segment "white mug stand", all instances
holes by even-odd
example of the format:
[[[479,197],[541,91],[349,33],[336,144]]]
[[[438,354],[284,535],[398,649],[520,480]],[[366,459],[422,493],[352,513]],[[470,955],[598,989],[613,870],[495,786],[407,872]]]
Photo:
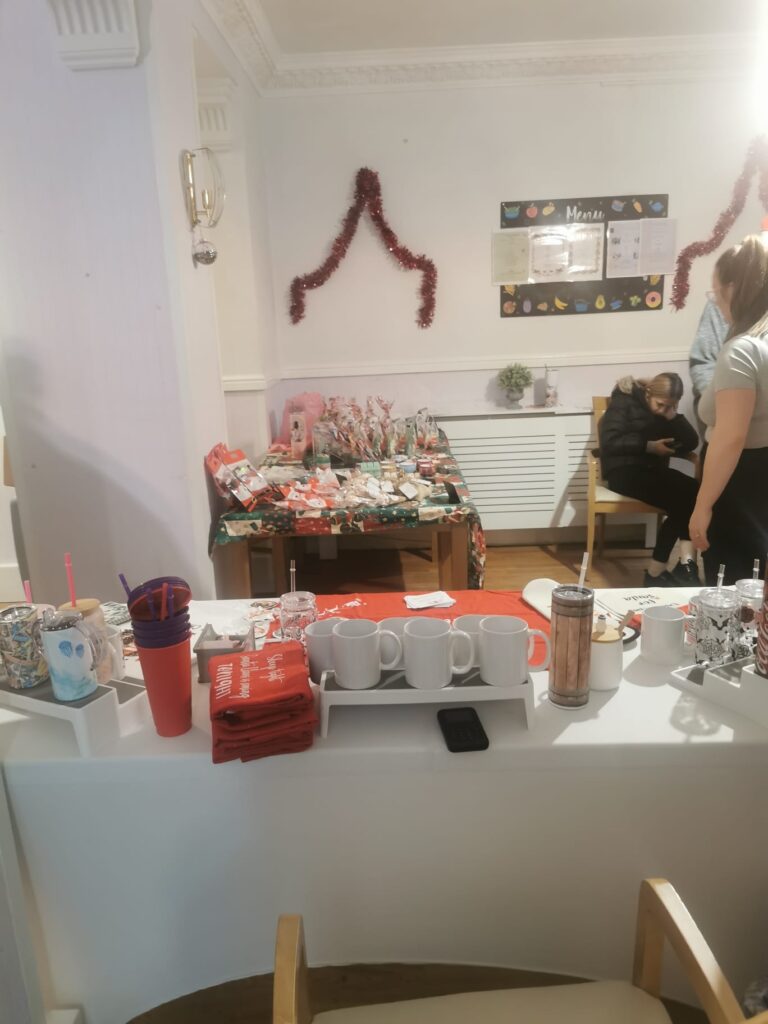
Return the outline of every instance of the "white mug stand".
[[[322,673],[319,693],[320,713],[320,735],[324,738],[328,733],[331,708],[335,706],[376,706],[383,705],[473,703],[493,701],[518,700],[523,702],[527,729],[532,729],[535,709],[532,684],[529,677],[524,683],[507,687],[492,686],[483,682],[476,668],[463,675],[456,675],[450,685],[444,688],[427,690],[414,688],[407,683],[402,669],[383,671],[380,683],[376,687],[360,690],[344,689],[337,684],[333,670],[327,670]]]
[[[120,737],[138,730],[151,720],[146,690],[142,682],[128,679],[111,681],[104,685],[99,685],[94,693],[80,701],[60,702],[54,696],[50,681],[29,689],[13,689],[3,677],[0,681],[0,704],[28,713],[32,713],[67,721],[72,725],[81,757],[90,757],[117,742]]]
[[[768,679],[756,673],[753,656],[713,668],[697,665],[683,667],[672,672],[675,683],[685,690],[750,719],[768,728]]]

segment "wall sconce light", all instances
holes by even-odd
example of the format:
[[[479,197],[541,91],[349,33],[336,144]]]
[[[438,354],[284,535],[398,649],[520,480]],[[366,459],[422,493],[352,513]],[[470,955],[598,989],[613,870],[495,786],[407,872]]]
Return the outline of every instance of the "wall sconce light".
[[[226,197],[222,172],[212,151],[206,147],[194,150],[184,150],[181,155],[182,175],[187,214],[193,234],[197,236],[193,246],[192,256],[195,263],[209,265],[215,261],[218,254],[214,245],[203,237],[202,229],[215,227],[221,217]]]

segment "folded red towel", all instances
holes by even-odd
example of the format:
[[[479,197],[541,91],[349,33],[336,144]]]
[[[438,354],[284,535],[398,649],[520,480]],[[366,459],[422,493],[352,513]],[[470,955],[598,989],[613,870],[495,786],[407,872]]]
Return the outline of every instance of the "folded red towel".
[[[210,666],[211,679],[210,710],[212,725],[214,764],[239,758],[246,760],[303,750],[311,746],[317,721],[303,649],[299,643],[268,644],[262,651],[227,654],[211,659]]]
[[[313,710],[308,710],[289,728],[258,729],[232,739],[222,735],[218,722],[213,725],[213,763],[221,763],[239,758],[244,761],[278,754],[296,752],[307,749],[312,745],[317,719]]]
[[[262,650],[232,653],[212,658],[210,662],[211,687],[210,694],[210,711],[212,719],[248,720],[266,714],[272,714],[277,709],[286,710],[310,705],[313,701],[303,649],[297,641],[279,644],[268,644]]]

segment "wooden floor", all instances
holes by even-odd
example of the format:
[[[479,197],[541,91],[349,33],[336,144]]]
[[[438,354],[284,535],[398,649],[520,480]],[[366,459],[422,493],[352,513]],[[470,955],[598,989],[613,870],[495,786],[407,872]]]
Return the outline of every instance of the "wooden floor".
[[[299,588],[318,593],[340,593],[425,590],[438,589],[438,579],[429,548],[395,549],[375,549],[355,546],[340,548],[335,559],[324,560],[297,547],[295,553],[297,565],[297,581]],[[546,577],[562,582],[576,581],[585,549],[576,543],[544,546],[514,547],[488,547],[485,588],[491,590],[520,590],[532,579]],[[594,563],[589,582],[595,587],[631,587],[641,585],[649,553],[644,548],[614,547]]]
[[[579,979],[557,975],[474,966],[433,964],[419,965],[386,964],[314,968],[309,971],[310,1002],[315,1013],[348,1007],[472,991],[571,983]],[[272,974],[225,983],[181,998],[134,1018],[129,1024],[271,1024]],[[706,1017],[700,1010],[664,1000],[673,1024],[706,1024]]]

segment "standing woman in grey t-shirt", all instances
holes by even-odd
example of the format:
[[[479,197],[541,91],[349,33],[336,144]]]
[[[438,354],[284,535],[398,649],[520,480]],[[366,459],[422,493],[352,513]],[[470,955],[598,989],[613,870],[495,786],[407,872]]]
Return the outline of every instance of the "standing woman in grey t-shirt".
[[[731,327],[716,364],[713,380],[702,396],[698,411],[707,428],[707,447],[701,484],[689,527],[693,545],[702,551],[707,582],[715,583],[719,563],[726,564],[726,584],[751,576],[754,559],[758,557],[764,574],[768,547],[768,251],[758,236],[750,236],[721,255],[714,269],[712,298]]]

